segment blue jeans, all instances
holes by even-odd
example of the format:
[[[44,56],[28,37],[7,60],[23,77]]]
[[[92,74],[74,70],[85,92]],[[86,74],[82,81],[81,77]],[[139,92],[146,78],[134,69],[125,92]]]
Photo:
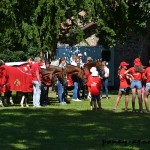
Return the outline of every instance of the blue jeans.
[[[33,85],[33,106],[38,107],[36,106],[40,106],[40,100],[41,90],[41,86],[38,81],[32,81]]]
[[[135,88],[138,89],[142,89],[142,85],[141,81],[137,80],[132,80],[131,83],[130,87],[131,89]]]
[[[42,83],[41,85],[41,92],[40,105],[43,106],[46,104],[46,92],[45,87]]]
[[[150,92],[150,82],[148,82],[147,84],[146,82],[146,86],[145,90],[148,92]]]
[[[58,80],[57,88],[58,94],[58,98],[60,103],[64,102],[64,101],[65,94],[64,87],[60,81]]]
[[[80,98],[79,93],[79,87],[78,82],[74,82],[73,97],[71,98],[76,99]]]
[[[103,91],[105,88],[106,97],[108,97],[108,78],[102,80],[102,85],[100,95],[102,98]]]

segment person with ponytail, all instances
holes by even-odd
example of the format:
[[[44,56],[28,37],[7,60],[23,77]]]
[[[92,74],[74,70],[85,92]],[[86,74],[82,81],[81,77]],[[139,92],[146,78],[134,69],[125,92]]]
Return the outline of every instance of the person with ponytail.
[[[65,87],[60,79],[58,79],[57,89],[58,97],[58,98],[60,105],[62,105],[66,104],[65,99]],[[59,67],[64,68],[65,68],[66,64],[66,59],[67,58],[63,57],[61,59],[60,57],[59,63]]]
[[[127,74],[128,73],[132,75],[132,79],[130,89],[131,87],[132,95],[132,112],[136,112],[135,107],[136,91],[138,95],[139,107],[139,112],[142,113],[143,113],[142,102],[142,82],[143,74],[144,70],[142,65],[141,62],[140,58],[136,58],[134,61],[134,66],[128,69],[124,74]]]
[[[127,73],[125,76],[124,72],[125,73],[127,69],[127,67],[129,64],[124,61],[122,62],[121,62],[119,67],[118,70],[118,76],[120,81],[120,85],[117,98],[115,104],[114,109],[112,110],[116,111],[118,105],[123,94],[125,94],[125,109],[123,110],[128,111],[128,106],[129,94],[130,88],[129,81],[129,77]]]
[[[106,99],[110,98],[108,96],[108,84],[109,72],[109,68],[107,67],[108,63],[105,61],[102,62],[102,63],[104,74],[104,76],[100,79],[102,79],[102,83],[101,92],[99,93],[101,93],[100,97],[102,98],[103,91],[105,88],[106,98]]]

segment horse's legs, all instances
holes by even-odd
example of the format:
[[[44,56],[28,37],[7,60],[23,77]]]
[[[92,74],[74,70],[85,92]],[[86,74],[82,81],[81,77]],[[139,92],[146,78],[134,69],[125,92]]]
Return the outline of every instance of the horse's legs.
[[[2,99],[2,95],[0,93],[0,106],[4,107],[3,106]]]
[[[22,95],[21,102],[20,103],[21,107],[24,107],[23,103],[24,104],[25,95]]]
[[[25,106],[28,107],[30,106],[27,104],[27,93],[22,93],[22,96],[20,104],[22,108],[23,106],[24,108],[24,104],[25,102]]]
[[[28,94],[29,93],[25,93],[25,106],[28,107],[30,106],[27,104]]]
[[[8,91],[4,93],[4,97],[3,102],[4,106],[7,106],[8,104],[8,100],[10,96],[9,91]]]
[[[12,94],[10,97],[10,104],[13,105],[14,105],[13,99],[12,98]]]
[[[7,94],[7,100],[9,100],[10,104],[13,105],[14,105],[14,103],[12,97],[12,91],[8,91]]]

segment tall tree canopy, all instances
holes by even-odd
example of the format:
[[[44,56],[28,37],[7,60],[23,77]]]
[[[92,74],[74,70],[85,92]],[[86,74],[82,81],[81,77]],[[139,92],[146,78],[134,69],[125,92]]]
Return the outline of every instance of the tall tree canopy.
[[[0,59],[3,59],[5,61],[16,61],[25,60],[30,57],[33,57],[39,54],[41,50],[44,51],[50,51],[55,52],[57,43],[60,41],[72,45],[78,43],[83,40],[86,34],[83,29],[84,27],[92,22],[97,25],[95,32],[100,38],[99,43],[106,47],[111,47],[118,43],[122,43],[126,40],[128,32],[138,32],[142,34],[146,32],[147,27],[147,23],[149,19],[150,15],[150,4],[149,0],[83,0],[22,0],[1,0],[0,3],[0,52]]]

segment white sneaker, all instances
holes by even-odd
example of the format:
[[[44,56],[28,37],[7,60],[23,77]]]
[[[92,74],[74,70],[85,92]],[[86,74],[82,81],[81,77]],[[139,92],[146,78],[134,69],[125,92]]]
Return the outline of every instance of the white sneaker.
[[[73,101],[80,101],[82,100],[76,99]]]
[[[60,105],[65,105],[67,103],[65,102],[61,102]]]

